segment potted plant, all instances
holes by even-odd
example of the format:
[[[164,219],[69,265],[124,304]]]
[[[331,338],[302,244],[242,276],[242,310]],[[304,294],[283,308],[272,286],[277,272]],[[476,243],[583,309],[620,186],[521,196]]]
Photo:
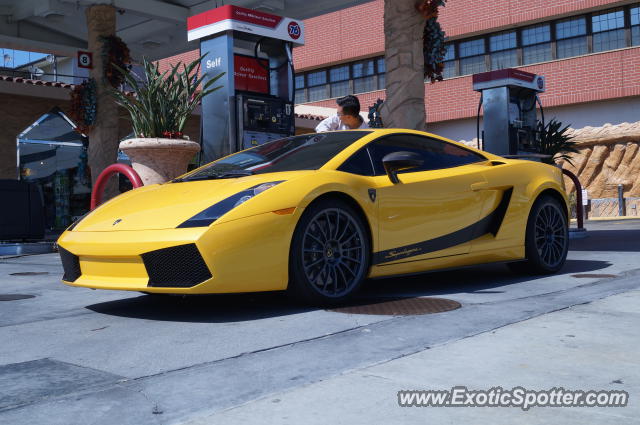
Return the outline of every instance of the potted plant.
[[[130,158],[133,168],[140,176],[145,185],[162,183],[186,172],[189,162],[200,149],[200,145],[183,136],[183,129],[195,108],[205,96],[220,87],[210,87],[221,77],[222,73],[203,83],[204,77],[198,75],[203,56],[188,64],[177,63],[161,74],[157,64],[143,59],[144,74],[140,80],[129,71],[116,66],[117,71],[124,75],[124,80],[133,90],[133,94],[115,90],[111,91],[117,103],[128,111],[132,124],[135,137],[121,142],[119,148]]]

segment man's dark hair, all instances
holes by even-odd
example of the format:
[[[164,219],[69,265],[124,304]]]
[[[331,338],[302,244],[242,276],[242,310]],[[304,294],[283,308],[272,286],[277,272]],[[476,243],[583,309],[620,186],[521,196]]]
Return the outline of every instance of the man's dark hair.
[[[337,104],[343,108],[343,114],[358,117],[360,112],[360,104],[359,99],[355,96],[351,95],[347,95],[336,100]]]

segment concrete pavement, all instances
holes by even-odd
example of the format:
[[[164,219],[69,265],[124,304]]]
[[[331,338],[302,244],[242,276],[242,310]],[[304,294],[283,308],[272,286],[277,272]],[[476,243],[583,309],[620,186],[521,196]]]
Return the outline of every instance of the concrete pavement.
[[[572,307],[446,344],[436,345],[419,353],[346,373],[320,382],[278,393],[189,422],[188,425],[223,424],[349,424],[507,424],[632,424],[640,422],[640,291],[631,291],[586,304]],[[477,390],[499,386],[508,389],[520,386],[527,389],[540,390],[556,387],[578,390],[624,390],[631,394],[627,407],[534,407],[527,411],[514,407],[399,407],[396,393],[400,390],[448,390],[456,386],[463,386]]]
[[[272,399],[294,403],[317,386],[342,382],[341,394],[352,402],[339,405],[316,401],[335,417],[356,418],[355,413],[371,409],[366,396],[354,400],[350,385],[359,388],[359,374],[369,368],[467,343],[534,321],[576,310],[575,306],[640,289],[638,254],[640,250],[640,222],[636,221],[589,223],[590,238],[572,241],[568,262],[562,272],[554,276],[536,277],[514,275],[501,265],[489,265],[460,270],[368,282],[361,297],[441,296],[463,303],[459,310],[432,315],[407,317],[351,315],[290,305],[281,294],[257,294],[160,299],[136,293],[97,291],[60,285],[62,270],[55,254],[0,259],[0,294],[29,294],[35,298],[0,303],[0,423],[21,424],[41,423],[54,424],[170,424],[201,420],[217,423],[248,418],[245,403],[263,413],[259,423],[286,421],[280,409],[268,410]],[[455,384],[485,388],[484,376],[519,376],[513,363],[506,361],[501,375],[485,345],[480,342],[470,350],[477,353],[475,379],[459,380]],[[424,367],[399,373],[390,381],[431,376],[424,373],[445,368],[449,354],[442,353],[438,360],[430,358]],[[510,340],[511,333],[495,343],[495,359],[509,360],[513,349],[526,346],[528,338]],[[539,377],[543,388],[557,383],[543,376],[551,366],[549,358],[525,370]],[[406,389],[436,388],[449,383],[443,374],[437,381],[421,381]],[[292,414],[302,422],[314,422],[315,410],[298,407]],[[634,313],[621,322],[625,342],[638,323]],[[384,392],[385,403],[396,403],[395,392],[406,387],[390,386],[391,398]],[[612,368],[631,366],[617,358],[610,358]],[[452,365],[475,364],[457,354]],[[549,319],[551,328],[563,326],[564,320]],[[535,342],[537,332],[526,330],[523,335]],[[17,276],[11,274],[24,271],[49,274]],[[594,321],[587,329],[605,325],[604,319]],[[566,378],[582,385],[582,375]],[[599,347],[585,355],[584,360],[595,356]],[[379,414],[391,418],[397,411],[386,411]],[[631,402],[638,393],[637,386],[631,389]],[[351,376],[358,378],[352,381],[334,381]],[[415,419],[426,413],[406,413]],[[631,419],[623,414],[620,424]],[[592,276],[603,273],[615,277]]]

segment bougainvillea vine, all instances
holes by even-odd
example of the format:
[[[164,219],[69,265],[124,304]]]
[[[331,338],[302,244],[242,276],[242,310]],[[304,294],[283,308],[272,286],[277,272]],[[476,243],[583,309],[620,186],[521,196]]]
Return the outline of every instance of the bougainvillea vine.
[[[80,84],[75,86],[70,95],[71,100],[70,117],[76,125],[76,131],[85,135],[89,133],[96,120],[97,108],[97,97],[96,84],[95,79],[91,78]]]
[[[116,36],[108,36],[100,38],[103,43],[102,53],[103,67],[104,65],[103,74],[105,79],[112,87],[117,88],[124,82],[123,74],[117,71],[117,69],[114,65],[122,69],[126,70],[130,69],[132,60],[131,58],[129,49],[122,39]]]
[[[446,0],[423,0],[421,4],[416,7],[426,20],[423,35],[423,42],[424,64],[425,68],[424,73],[425,79],[429,79],[432,83],[443,80],[442,73],[444,69],[444,58],[446,53],[445,42],[445,34],[438,21],[438,8],[445,5]]]

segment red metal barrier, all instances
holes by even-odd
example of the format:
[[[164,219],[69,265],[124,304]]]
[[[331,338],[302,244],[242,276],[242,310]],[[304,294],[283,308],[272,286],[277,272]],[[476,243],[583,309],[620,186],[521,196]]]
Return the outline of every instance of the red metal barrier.
[[[130,167],[126,165],[117,163],[118,164],[113,164],[104,169],[97,179],[91,196],[91,202],[90,209],[93,210],[101,203],[102,196],[106,183],[111,176],[119,173],[124,175],[131,181],[133,188],[137,188],[143,186],[140,176]]]
[[[572,180],[575,186],[576,190],[576,205],[577,225],[578,229],[584,229],[584,210],[582,200],[582,187],[580,182],[575,174],[565,169],[562,169],[562,172]]]

